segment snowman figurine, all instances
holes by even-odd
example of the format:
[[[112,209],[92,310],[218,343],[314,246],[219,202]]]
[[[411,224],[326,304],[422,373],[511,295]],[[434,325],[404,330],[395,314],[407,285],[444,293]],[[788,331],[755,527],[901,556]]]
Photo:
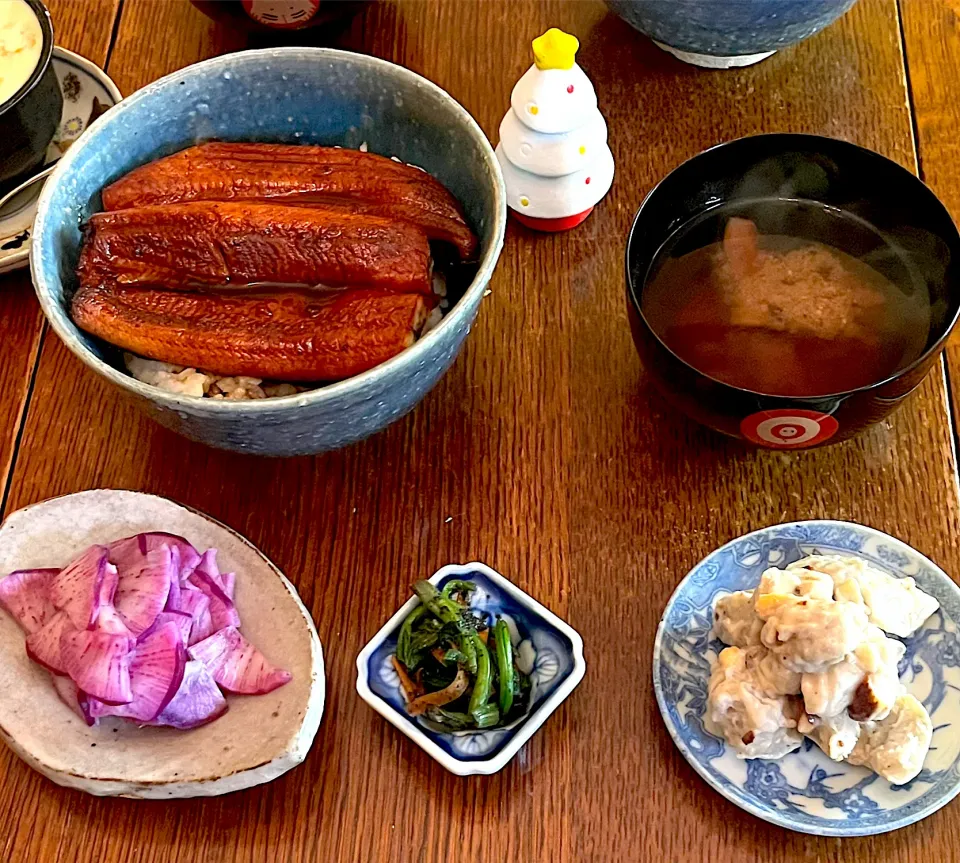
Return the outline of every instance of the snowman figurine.
[[[611,187],[614,171],[613,156],[607,144],[607,126],[597,106],[597,98],[591,82],[574,61],[580,43],[574,36],[553,28],[533,41],[534,63],[512,90],[511,107],[500,124],[500,140],[496,153],[504,175],[508,205],[520,223],[541,231],[563,231],[574,227],[584,221]]]

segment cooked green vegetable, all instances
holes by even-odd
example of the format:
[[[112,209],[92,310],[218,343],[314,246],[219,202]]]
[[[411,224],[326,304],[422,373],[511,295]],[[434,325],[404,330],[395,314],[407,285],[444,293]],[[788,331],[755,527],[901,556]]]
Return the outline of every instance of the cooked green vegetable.
[[[423,714],[434,723],[450,731],[489,728],[510,723],[526,710],[531,689],[529,680],[516,666],[509,628],[505,620],[498,619],[491,628],[487,613],[469,605],[477,586],[471,581],[451,579],[439,591],[428,581],[417,581],[412,588],[421,603],[407,617],[401,626],[394,660],[407,694],[407,711],[413,715]],[[417,687],[416,698],[410,698],[412,686]]]
[[[428,609],[422,605],[415,608],[404,621],[398,639],[396,654],[397,658],[408,668],[414,667],[418,663],[411,650],[411,641],[413,628],[416,623],[427,614]]]
[[[461,620],[459,626],[459,637],[457,642],[461,651],[464,656],[464,664],[471,675],[476,675],[478,671],[478,657],[476,648],[476,644],[480,639],[474,640],[476,636],[476,630],[471,621]]]
[[[492,688],[492,672],[490,655],[486,645],[474,631],[470,637],[473,641],[477,656],[477,671],[472,690],[468,711],[476,720],[478,712],[485,708],[489,699]]]
[[[471,593],[476,589],[476,585],[472,582],[461,580],[452,580],[444,586],[441,592],[443,596],[450,597],[455,594],[463,595]]]
[[[508,627],[504,620],[499,619],[494,627],[494,636],[499,682],[499,708],[501,713],[508,714],[512,706],[514,697],[514,676],[513,650]]]
[[[500,720],[500,713],[496,705],[492,704],[487,704],[471,713],[477,728],[487,728],[492,727],[498,724]]]
[[[413,590],[427,609],[444,623],[454,623],[460,619],[461,607],[452,599],[437,592],[434,586],[427,581],[421,580],[413,584]]]
[[[433,721],[448,728],[452,731],[457,731],[469,729],[474,727],[474,720],[469,714],[453,711],[449,711],[439,707],[431,707],[426,712],[426,716]]]

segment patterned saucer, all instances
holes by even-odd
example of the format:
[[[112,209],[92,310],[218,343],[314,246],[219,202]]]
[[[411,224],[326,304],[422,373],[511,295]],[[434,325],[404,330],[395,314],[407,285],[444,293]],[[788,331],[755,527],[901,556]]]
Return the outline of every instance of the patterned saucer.
[[[508,726],[484,731],[450,732],[435,726],[423,717],[413,718],[406,713],[398,677],[391,662],[402,622],[420,601],[413,597],[385,624],[358,656],[357,691],[368,704],[447,769],[458,775],[492,774],[502,769],[579,683],[585,672],[582,641],[578,633],[502,576],[479,562],[444,567],[428,580],[439,588],[452,579],[466,579],[476,583],[477,588],[471,595],[471,607],[503,618],[510,629],[518,666],[531,677],[532,687],[528,712]]]
[[[915,823],[948,803],[960,790],[960,590],[946,574],[918,552],[898,540],[873,529],[846,522],[810,521],[774,526],[737,538],[705,558],[684,578],[666,606],[655,640],[653,663],[654,688],[663,719],[676,745],[701,777],[727,799],[759,818],[792,830],[826,836],[862,836],[890,831]],[[906,653],[900,665],[900,677],[910,693],[922,701],[933,719],[933,742],[919,777],[904,785],[894,786],[866,769],[832,761],[808,739],[800,749],[777,761],[741,760],[703,727],[711,662],[724,646],[712,637],[713,605],[716,595],[755,587],[767,566],[782,566],[815,552],[856,554],[897,577],[913,576],[919,587],[939,600],[941,607],[906,644]]]
[[[47,151],[44,167],[48,167],[58,160],[93,120],[122,99],[120,91],[106,73],[86,58],[60,47],[55,47],[52,60],[63,94],[63,109],[59,130]],[[5,206],[0,215],[0,274],[27,266],[31,242],[30,236],[43,183],[38,181],[30,186]]]

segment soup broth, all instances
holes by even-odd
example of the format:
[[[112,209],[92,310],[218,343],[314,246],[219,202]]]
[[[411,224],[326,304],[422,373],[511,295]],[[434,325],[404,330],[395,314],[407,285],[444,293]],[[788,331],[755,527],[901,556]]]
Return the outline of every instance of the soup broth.
[[[931,327],[930,294],[904,258],[878,232],[858,218],[814,202],[765,200],[742,202],[718,208],[681,227],[664,245],[654,260],[642,296],[642,310],[651,328],[677,356],[707,376],[743,389],[771,395],[819,397],[877,383],[917,359],[926,347]]]
[[[0,0],[0,106],[14,96],[29,79],[40,60],[43,47],[43,33],[39,22],[31,7],[23,0]]]

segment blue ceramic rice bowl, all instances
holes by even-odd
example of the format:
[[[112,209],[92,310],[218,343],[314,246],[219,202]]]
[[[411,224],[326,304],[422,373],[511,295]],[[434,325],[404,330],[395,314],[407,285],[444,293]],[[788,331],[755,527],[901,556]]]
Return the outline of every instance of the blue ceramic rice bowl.
[[[188,67],[143,88],[104,115],[65,155],[43,190],[35,224],[31,262],[34,285],[45,314],[59,337],[85,364],[126,392],[158,422],[192,439],[234,451],[280,456],[315,453],[341,447],[369,436],[400,418],[417,404],[453,363],[473,322],[502,247],[506,218],[505,196],[498,162],[486,137],[466,110],[437,86],[403,67],[371,57],[324,48],[275,48],[226,55]],[[175,395],[136,380],[111,361],[111,349],[78,329],[68,316],[84,220],[100,209],[102,188],[138,166],[206,139],[337,145],[393,156],[431,172],[458,198],[482,244],[476,277],[441,322],[406,351],[371,370],[344,381],[291,396],[255,401],[233,402]]]

